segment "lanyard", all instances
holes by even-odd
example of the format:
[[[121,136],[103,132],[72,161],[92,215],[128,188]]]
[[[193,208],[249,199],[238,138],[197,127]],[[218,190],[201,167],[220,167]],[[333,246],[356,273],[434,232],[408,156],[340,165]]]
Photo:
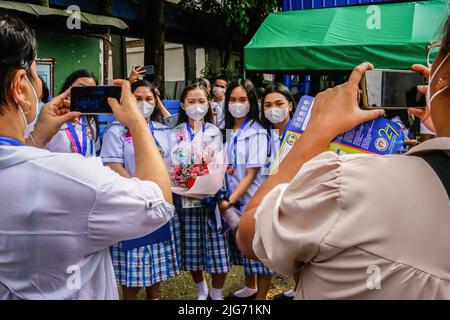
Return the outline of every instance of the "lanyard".
[[[229,144],[228,150],[228,154],[230,158],[232,153],[231,146],[233,146],[234,154],[234,156],[233,167],[237,168],[237,142],[239,137],[246,127],[250,120],[248,117],[241,125],[240,127],[234,135],[233,140],[233,145]]]
[[[191,143],[192,142],[194,138],[194,133],[192,131],[190,127],[189,121],[187,122],[186,123],[186,129],[188,133]],[[203,122],[202,127],[202,131],[204,135],[205,132],[205,123]]]
[[[291,121],[290,119],[286,126],[282,136],[281,135],[280,143],[282,143],[290,126]]]
[[[149,122],[149,126],[153,137],[158,148],[161,149],[162,149],[162,148],[155,135],[155,131],[154,126],[152,121],[150,120]]]
[[[83,147],[82,147],[80,142],[74,126],[71,122],[67,122],[67,127],[66,132],[70,141],[74,148],[76,148],[75,152],[80,154],[84,156],[85,158],[87,151],[87,142],[86,125],[84,121],[84,117],[82,117],[81,120],[82,129]],[[91,145],[91,152],[92,150],[92,143]]]
[[[23,143],[17,140],[11,138],[5,137],[0,137],[0,146],[26,146]]]

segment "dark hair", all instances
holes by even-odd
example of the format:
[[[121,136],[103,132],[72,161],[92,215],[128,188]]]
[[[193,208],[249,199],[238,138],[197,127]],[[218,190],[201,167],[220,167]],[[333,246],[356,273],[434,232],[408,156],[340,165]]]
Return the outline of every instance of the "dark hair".
[[[288,88],[284,84],[280,83],[275,83],[277,84],[272,84],[268,86],[262,98],[262,108],[261,121],[264,127],[269,128],[273,126],[273,124],[265,117],[264,110],[264,103],[267,96],[268,95],[272,93],[277,93],[283,95],[289,103],[291,103],[293,107],[289,114],[289,116],[292,120],[296,106],[296,102],[292,94]]]
[[[259,111],[258,100],[256,91],[255,87],[251,81],[247,79],[238,79],[238,80],[231,82],[227,90],[225,97],[224,107],[225,111],[225,129],[233,129],[235,121],[229,110],[229,104],[232,92],[238,87],[243,87],[247,94],[247,96],[250,106],[250,110],[247,116],[247,118],[254,121],[259,122]]]
[[[207,88],[207,83],[205,79],[206,78],[199,78],[195,79],[192,83],[193,84],[197,84],[206,88]]]
[[[217,80],[221,80],[225,81],[228,85],[229,81],[229,78],[225,75],[221,74],[217,76],[216,75],[214,82],[216,82]]]
[[[60,91],[60,95],[61,94],[63,93],[73,85],[77,79],[82,78],[89,78],[93,79],[97,86],[98,82],[96,76],[91,72],[85,69],[81,69],[73,72],[67,77]],[[97,134],[98,136],[99,131],[99,127],[97,119],[97,117],[92,115],[86,115],[86,117],[87,123],[93,133],[94,131],[91,124],[92,120],[95,124]]]
[[[42,83],[42,96],[40,100],[45,104],[49,102],[50,96],[50,91],[47,84],[44,80],[39,74],[38,76]]]
[[[181,105],[185,100],[189,92],[198,89],[202,90],[204,92],[207,99],[207,101],[209,96],[208,94],[205,87],[196,83],[194,83],[184,88],[180,98],[180,102],[178,122],[177,125],[188,121],[188,117],[185,111],[181,106]],[[211,108],[209,106],[206,116],[205,115],[204,119],[206,122],[213,123],[213,116]]]
[[[144,87],[149,89],[153,95],[155,100],[155,105],[157,100],[157,95],[155,91],[155,87],[148,81],[146,80],[138,80],[131,85],[131,89],[133,93],[140,87]],[[153,121],[158,121],[160,122],[162,118],[162,114],[160,110],[156,105],[155,109],[150,118]]]
[[[82,78],[90,78],[94,80],[97,86],[98,82],[96,77],[93,73],[89,71],[84,69],[80,69],[80,70],[75,71],[68,76],[65,81],[60,91],[60,94],[64,93],[66,90],[70,88],[77,79]]]
[[[11,82],[15,72],[23,68],[27,73],[28,78],[32,81],[34,77],[31,71],[31,66],[36,57],[37,51],[37,45],[34,33],[28,27],[22,20],[7,14],[0,14],[0,74],[1,80],[0,101],[0,105],[5,106],[8,104],[8,98],[10,95]],[[0,114],[3,114],[4,110],[0,107]]]
[[[257,95],[258,99],[262,99],[265,93],[265,88],[261,87],[259,87],[255,90],[257,91]]]

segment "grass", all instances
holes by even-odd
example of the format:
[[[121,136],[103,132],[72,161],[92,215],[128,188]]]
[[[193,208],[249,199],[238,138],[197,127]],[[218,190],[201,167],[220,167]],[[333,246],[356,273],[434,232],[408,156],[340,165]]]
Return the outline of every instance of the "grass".
[[[195,300],[197,296],[197,290],[190,274],[186,272],[182,272],[181,274],[165,282],[161,286],[161,300]],[[237,290],[242,289],[244,282],[244,276],[242,267],[236,267],[235,265],[227,276],[224,288],[224,296],[226,296]],[[282,276],[277,274],[273,276],[271,286],[267,298],[272,300],[275,295],[290,289],[294,283],[293,279],[288,277]],[[145,299],[145,291],[142,289],[138,296],[138,299]],[[211,280],[209,275],[206,275],[209,286]]]

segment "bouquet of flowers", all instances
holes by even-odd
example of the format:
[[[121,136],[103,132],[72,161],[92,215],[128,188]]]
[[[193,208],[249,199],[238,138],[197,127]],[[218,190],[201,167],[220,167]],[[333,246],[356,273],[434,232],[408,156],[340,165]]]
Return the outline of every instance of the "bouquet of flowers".
[[[198,176],[204,176],[209,174],[208,166],[206,162],[203,161],[201,164],[181,164],[174,165],[171,171],[172,176],[174,181],[174,185],[178,187],[186,188],[190,189],[194,184]]]
[[[186,196],[201,199],[213,196],[219,191],[222,186],[226,168],[224,159],[224,153],[213,146],[195,144],[187,141],[183,141],[175,148],[172,154],[172,167],[171,172],[173,188],[172,189],[175,193]]]

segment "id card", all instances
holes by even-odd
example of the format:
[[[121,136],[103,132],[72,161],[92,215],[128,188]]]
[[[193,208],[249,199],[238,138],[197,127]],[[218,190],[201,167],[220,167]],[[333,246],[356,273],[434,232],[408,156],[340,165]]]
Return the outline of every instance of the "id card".
[[[203,205],[202,201],[203,200],[186,197],[183,196],[181,199],[182,201],[182,208],[185,209],[199,208],[203,207]]]

